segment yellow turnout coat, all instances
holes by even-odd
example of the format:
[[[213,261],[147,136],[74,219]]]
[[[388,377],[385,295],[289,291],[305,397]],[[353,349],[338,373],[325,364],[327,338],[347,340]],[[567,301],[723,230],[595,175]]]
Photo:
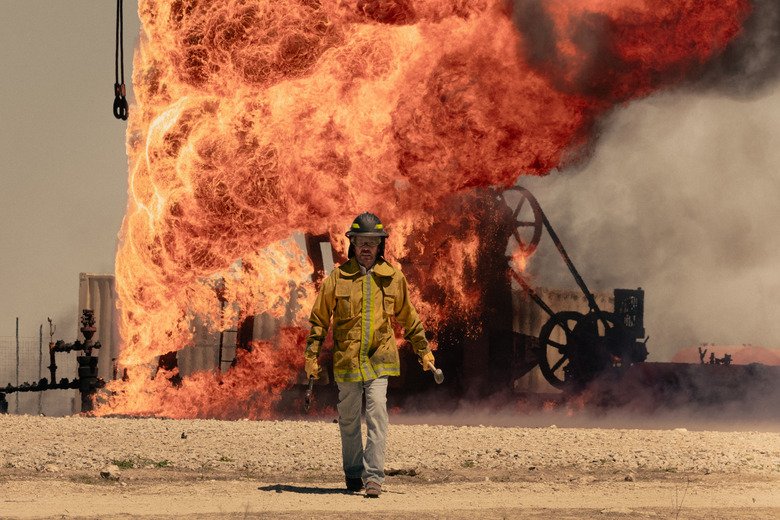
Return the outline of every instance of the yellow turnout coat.
[[[337,382],[354,382],[367,381],[382,376],[400,376],[399,356],[390,319],[394,317],[405,328],[405,338],[410,341],[416,353],[421,356],[430,351],[423,327],[416,311],[409,301],[406,277],[402,273],[380,258],[368,274],[363,274],[357,259],[353,258],[334,270],[324,281],[314,304],[310,318],[311,330],[307,340],[305,356],[317,358],[332,317],[334,346],[333,359],[334,377]]]

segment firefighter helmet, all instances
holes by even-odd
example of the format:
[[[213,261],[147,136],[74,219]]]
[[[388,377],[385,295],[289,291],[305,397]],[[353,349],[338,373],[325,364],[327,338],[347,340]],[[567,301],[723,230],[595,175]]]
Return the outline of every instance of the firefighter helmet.
[[[375,215],[368,212],[364,212],[356,217],[352,224],[350,229],[345,235],[350,238],[358,236],[377,237],[384,238],[388,236],[379,218]]]

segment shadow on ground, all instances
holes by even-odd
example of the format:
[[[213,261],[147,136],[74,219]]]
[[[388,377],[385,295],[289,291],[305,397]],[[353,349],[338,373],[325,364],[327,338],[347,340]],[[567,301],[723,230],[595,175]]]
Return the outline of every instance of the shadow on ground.
[[[342,488],[331,488],[308,486],[287,485],[279,484],[273,484],[275,485],[270,485],[258,487],[258,490],[263,491],[275,492],[277,493],[290,492],[304,494],[327,495],[353,495],[358,494]]]

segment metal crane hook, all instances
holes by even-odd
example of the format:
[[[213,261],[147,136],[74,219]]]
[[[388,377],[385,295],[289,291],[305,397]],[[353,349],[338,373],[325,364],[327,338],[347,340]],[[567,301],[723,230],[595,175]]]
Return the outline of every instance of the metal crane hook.
[[[128,104],[126,98],[126,91],[124,79],[123,37],[123,0],[117,0],[116,29],[115,64],[115,75],[113,113],[115,118],[123,120],[128,120]],[[120,64],[121,66],[121,83],[120,80]]]

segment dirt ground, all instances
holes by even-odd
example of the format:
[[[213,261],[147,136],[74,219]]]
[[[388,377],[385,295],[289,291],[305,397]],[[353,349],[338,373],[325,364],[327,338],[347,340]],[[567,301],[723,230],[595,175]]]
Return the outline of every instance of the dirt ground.
[[[593,518],[780,519],[780,434],[775,431],[699,431],[682,428],[659,429],[492,426],[466,426],[392,423],[389,431],[385,489],[380,499],[369,499],[343,490],[337,425],[329,418],[282,421],[236,421],[0,416],[0,519],[31,518],[351,518],[485,518],[576,519]]]

